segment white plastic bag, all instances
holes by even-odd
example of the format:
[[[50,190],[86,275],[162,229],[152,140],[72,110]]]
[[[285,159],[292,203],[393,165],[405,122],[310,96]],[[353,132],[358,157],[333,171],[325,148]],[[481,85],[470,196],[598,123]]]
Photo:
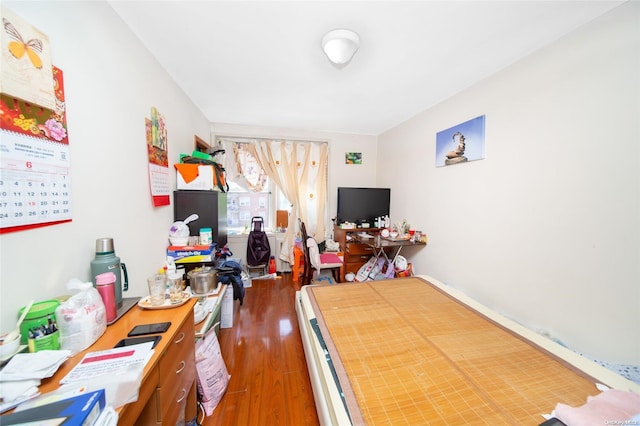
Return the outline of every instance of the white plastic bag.
[[[61,349],[70,350],[72,355],[78,353],[92,344],[105,332],[107,326],[105,306],[100,295],[91,282],[83,282],[77,279],[72,279],[66,284],[69,291],[80,290],[56,308],[55,315],[60,335]]]
[[[206,416],[210,416],[222,398],[227,388],[230,377],[222,356],[214,326],[201,339],[196,342],[196,352],[195,356],[196,360],[197,382],[198,393],[202,402]]]

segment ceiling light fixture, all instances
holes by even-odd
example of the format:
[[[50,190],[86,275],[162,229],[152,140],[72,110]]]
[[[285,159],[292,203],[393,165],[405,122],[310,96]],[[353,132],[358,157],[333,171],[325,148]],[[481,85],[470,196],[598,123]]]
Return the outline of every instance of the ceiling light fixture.
[[[329,59],[336,67],[341,68],[348,64],[359,47],[360,41],[358,34],[353,31],[346,29],[337,29],[329,32],[322,38],[322,49]]]

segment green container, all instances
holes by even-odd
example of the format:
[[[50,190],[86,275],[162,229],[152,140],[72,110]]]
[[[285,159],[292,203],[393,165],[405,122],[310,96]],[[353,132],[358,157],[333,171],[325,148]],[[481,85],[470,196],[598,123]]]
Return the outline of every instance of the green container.
[[[56,350],[60,349],[60,344],[59,339],[60,331],[55,331],[54,333],[47,335],[35,338],[28,339],[28,348],[29,352],[35,352],[43,350]]]
[[[33,304],[22,323],[20,327],[21,339],[21,344],[28,344],[30,330],[34,331],[37,329],[43,329],[51,330],[52,324],[56,325],[55,311],[61,302],[57,300],[48,300]],[[59,349],[60,347],[58,338],[59,332],[44,336],[48,338],[47,343],[47,349]],[[18,313],[18,317],[21,315],[25,307],[22,307]],[[40,345],[36,345],[38,348]]]

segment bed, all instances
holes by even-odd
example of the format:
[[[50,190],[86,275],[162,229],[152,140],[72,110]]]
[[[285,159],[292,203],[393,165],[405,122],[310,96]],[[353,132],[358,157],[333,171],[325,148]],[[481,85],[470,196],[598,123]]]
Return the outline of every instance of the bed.
[[[304,286],[296,295],[296,311],[319,418],[322,425],[483,424],[538,424],[544,421],[543,414],[550,413],[559,402],[574,406],[583,405],[588,396],[597,393],[596,382],[610,387],[640,393],[640,386],[481,305],[457,291],[428,276],[417,277],[344,284]]]

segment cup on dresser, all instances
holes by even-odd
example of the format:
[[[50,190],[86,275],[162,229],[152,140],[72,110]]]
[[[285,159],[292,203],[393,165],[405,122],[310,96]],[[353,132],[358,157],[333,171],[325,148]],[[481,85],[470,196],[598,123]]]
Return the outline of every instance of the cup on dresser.
[[[166,288],[167,278],[165,274],[156,273],[147,278],[148,286],[149,290],[150,302],[152,306],[156,306],[163,305],[165,301],[165,294]]]
[[[170,303],[176,303],[181,302],[183,297],[182,286],[183,280],[181,274],[177,273],[173,274],[169,274],[167,278],[167,282],[169,291]]]

